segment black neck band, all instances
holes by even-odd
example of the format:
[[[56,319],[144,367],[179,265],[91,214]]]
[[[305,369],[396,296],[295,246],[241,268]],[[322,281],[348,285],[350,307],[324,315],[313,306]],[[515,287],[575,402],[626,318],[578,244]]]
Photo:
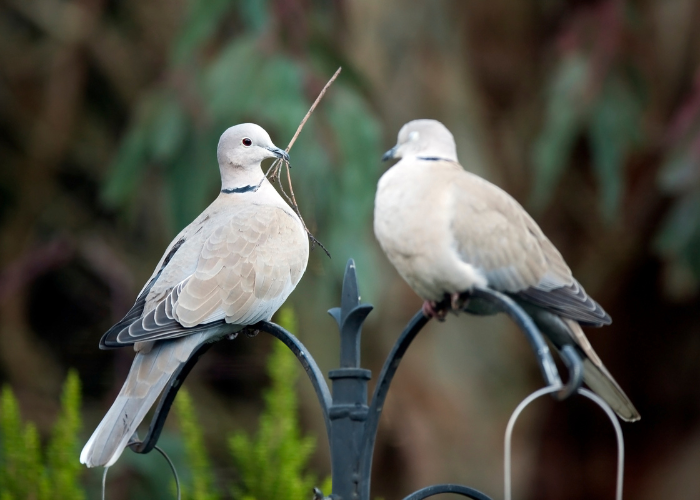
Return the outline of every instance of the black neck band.
[[[452,161],[454,160],[449,160],[445,158],[437,157],[416,157],[420,160],[429,161]]]
[[[226,194],[241,193],[251,192],[255,192],[259,189],[263,182],[264,178],[256,185],[248,185],[235,188],[227,189],[222,189],[221,192]]]

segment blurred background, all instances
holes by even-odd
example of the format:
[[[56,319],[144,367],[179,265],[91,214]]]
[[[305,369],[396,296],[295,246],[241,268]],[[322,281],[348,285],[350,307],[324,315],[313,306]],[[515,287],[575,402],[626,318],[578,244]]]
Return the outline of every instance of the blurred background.
[[[406,120],[439,118],[455,135],[462,165],[507,190],[529,210],[567,260],[578,279],[615,319],[612,326],[586,332],[599,354],[641,412],[641,422],[623,425],[627,448],[625,498],[700,499],[700,30],[700,3],[696,0],[484,0],[455,1],[291,0],[1,0],[0,11],[0,376],[17,394],[23,418],[35,421],[43,438],[59,412],[59,392],[68,368],[76,368],[83,383],[83,443],[113,400],[129,369],[133,351],[98,351],[99,336],[128,310],[171,238],[215,197],[220,186],[215,144],[226,127],[249,120],[264,126],[279,147],[285,147],[311,103],[338,65],[344,70],[314,113],[291,152],[295,192],[308,226],[333,256],[314,249],[304,278],[290,299],[299,318],[298,333],[325,372],[337,366],[338,333],[326,310],[338,304],[342,271],[349,256],[357,261],[363,301],[375,304],[363,334],[363,364],[377,373],[395,338],[421,304],[381,254],[372,232],[372,208],[376,182],[387,166],[378,161]],[[374,460],[373,498],[399,499],[418,488],[439,482],[464,483],[497,498],[502,496],[503,433],[516,403],[543,384],[525,338],[505,319],[461,316],[427,326],[404,360],[387,401]],[[526,411],[515,430],[514,491],[517,499],[613,498],[616,454],[613,430],[600,410],[580,398],[560,404],[544,398]],[[187,381],[219,479],[237,474],[221,459],[224,432],[255,428],[268,381],[264,364],[273,340],[261,337],[219,343],[199,364]],[[169,480],[149,463],[161,458],[127,452],[111,476],[110,498],[155,498],[143,484]],[[322,477],[330,473],[322,418],[307,379],[299,382],[303,431],[319,438],[311,468]],[[97,485],[100,477],[86,473],[85,482]],[[177,442],[176,427],[163,440]]]

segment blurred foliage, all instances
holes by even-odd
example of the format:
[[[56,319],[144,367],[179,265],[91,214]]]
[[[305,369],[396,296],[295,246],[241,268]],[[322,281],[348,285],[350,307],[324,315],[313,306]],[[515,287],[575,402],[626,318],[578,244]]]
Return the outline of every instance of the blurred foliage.
[[[642,120],[645,102],[641,76],[636,68],[615,53],[609,54],[610,47],[605,42],[620,29],[620,20],[613,18],[608,27],[615,31],[606,35],[594,34],[602,38],[601,42],[590,44],[589,33],[584,34],[575,29],[571,35],[573,39],[566,47],[551,76],[549,87],[544,125],[534,145],[533,163],[535,168],[534,205],[540,209],[550,201],[556,184],[574,155],[574,148],[578,140],[583,137],[588,141],[593,168],[600,190],[600,211],[609,222],[619,215],[624,183],[624,166],[634,148],[642,145],[643,135]]]
[[[648,107],[647,88],[651,76],[644,73],[634,44],[624,43],[624,39],[638,37],[638,13],[633,5],[611,2],[594,9],[581,11],[560,37],[560,56],[549,79],[544,123],[533,147],[533,162],[535,173],[532,201],[535,208],[541,209],[550,202],[558,182],[576,154],[575,147],[582,138],[586,141],[599,191],[601,215],[610,224],[624,216],[621,201],[630,180],[624,172],[632,154],[649,147],[645,122]],[[665,285],[672,295],[686,295],[694,293],[700,283],[700,86],[696,81],[690,95],[675,113],[665,140],[662,166],[659,175],[659,188],[673,200],[666,218],[657,231],[653,247],[668,263]]]
[[[296,388],[299,372],[298,361],[292,352],[281,342],[275,342],[267,366],[272,386],[263,394],[266,406],[260,418],[258,433],[253,437],[240,431],[229,438],[230,449],[241,478],[240,485],[234,488],[234,497],[244,500],[260,500],[273,498],[279,500],[302,500],[311,498],[313,487],[317,486],[316,477],[305,472],[310,457],[316,446],[316,438],[301,436],[298,418],[298,404]],[[285,307],[278,312],[276,320],[281,326],[291,332],[297,331],[295,316],[291,308]],[[320,488],[326,495],[330,494],[330,483],[328,478]]]
[[[333,71],[338,58],[312,48],[326,35],[316,32],[303,42],[309,48],[294,54],[282,49],[285,32],[274,20],[268,2],[217,0],[210,2],[192,1],[179,35],[173,43],[166,77],[139,99],[136,115],[124,137],[104,188],[103,197],[108,204],[129,209],[133,213],[142,194],[154,189],[147,181],[150,168],[162,172],[170,205],[171,234],[176,232],[194,219],[214,196],[220,183],[216,159],[218,137],[230,126],[247,120],[265,127],[281,148],[292,136],[316,95]],[[378,176],[377,164],[380,154],[380,129],[363,95],[342,73],[305,127],[291,155],[297,198],[310,228],[335,257],[336,276],[341,276],[345,256],[352,256],[362,264],[357,267],[370,277],[375,267],[370,236],[373,186]],[[225,34],[233,23],[238,27],[235,37]]]
[[[175,409],[185,450],[185,454],[190,478],[189,484],[181,484],[181,499],[186,500],[217,500],[221,498],[216,488],[213,470],[204,445],[203,432],[197,421],[192,398],[187,390],[181,388],[175,400]]]
[[[316,477],[307,472],[308,462],[317,445],[314,437],[302,437],[298,417],[298,400],[296,388],[300,367],[296,358],[283,343],[276,341],[267,363],[267,371],[272,385],[264,394],[265,408],[259,419],[259,430],[253,437],[241,431],[232,435],[228,439],[230,451],[239,477],[235,484],[227,486],[234,498],[245,500],[258,500],[272,498],[280,500],[302,500],[310,498],[313,487],[317,485]],[[182,388],[175,401],[175,409],[185,449],[184,457],[187,475],[182,484],[182,499],[187,500],[216,500],[221,498],[204,443],[202,428],[198,422],[192,399],[188,392]],[[296,319],[292,307],[285,306],[277,313],[276,321],[288,331],[296,331]],[[323,484],[323,492],[330,493],[330,477]]]
[[[76,372],[70,371],[64,384],[61,400],[61,412],[54,426],[51,437],[46,447],[46,455],[42,457],[40,439],[35,425],[30,422],[22,424],[18,402],[9,386],[4,387],[0,396],[0,499],[5,500],[79,500],[85,498],[85,494],[78,480],[83,469],[78,460],[79,452],[78,432],[81,426],[80,413],[80,382]]]
[[[347,256],[356,257],[364,295],[380,282],[386,299],[366,331],[366,361],[371,367],[417,300],[385,262],[375,270],[370,216],[382,132],[387,146],[405,120],[421,117],[439,118],[455,132],[463,165],[497,181],[520,200],[530,188],[540,223],[590,292],[616,319],[608,334],[600,331],[592,340],[645,417],[630,433],[629,498],[682,497],[695,485],[700,412],[698,379],[698,285],[700,281],[700,47],[697,36],[700,8],[696,0],[521,0],[404,2],[276,0],[145,1],[15,0],[0,4],[0,376],[13,381],[25,415],[37,423],[40,435],[49,392],[59,394],[56,374],[67,366],[78,366],[85,382],[86,414],[97,420],[113,396],[124,353],[94,351],[98,336],[133,303],[133,295],[174,232],[189,221],[217,193],[216,141],[225,128],[241,120],[261,123],[281,148],[331,73],[341,64],[344,69],[292,149],[296,193],[310,229],[332,250],[332,262],[316,251],[293,300],[300,300],[304,339],[322,364],[334,354],[333,338],[314,334],[326,326],[317,309],[334,298]],[[477,335],[467,339],[481,376],[470,377],[462,409],[448,414],[453,386],[434,379],[435,364],[417,362],[405,371],[413,377],[387,406],[385,442],[378,442],[374,489],[389,498],[444,475],[498,486],[500,432],[489,433],[499,421],[489,410],[488,379],[504,380],[498,401],[510,401],[522,386],[505,383],[527,363],[520,354],[491,356]],[[601,466],[607,440],[574,408],[563,418],[551,419],[543,436],[536,424],[530,428],[540,450],[530,464],[538,472],[522,498],[600,498],[612,489],[602,474],[580,476],[580,470]],[[264,368],[247,353],[238,358],[245,370],[218,366],[200,376],[219,402],[206,408],[208,421],[228,421],[258,404],[247,380],[262,380]],[[130,498],[172,498],[167,464],[159,457],[126,453],[111,473],[110,492]],[[466,362],[447,334],[429,339],[450,384]],[[161,439],[188,482],[184,443],[166,429]],[[16,439],[28,456],[41,448],[33,432],[20,423]],[[455,440],[467,420],[480,439]],[[98,498],[100,478],[86,473],[91,496]],[[420,440],[401,439],[420,423]],[[571,450],[579,450],[581,462],[569,460]],[[68,250],[51,251],[62,240]]]
[[[659,182],[663,191],[674,199],[673,203],[655,240],[655,249],[671,263],[669,276],[672,285],[682,289],[697,287],[700,282],[700,73],[697,73],[692,91],[675,115],[667,137],[669,152],[659,173]]]

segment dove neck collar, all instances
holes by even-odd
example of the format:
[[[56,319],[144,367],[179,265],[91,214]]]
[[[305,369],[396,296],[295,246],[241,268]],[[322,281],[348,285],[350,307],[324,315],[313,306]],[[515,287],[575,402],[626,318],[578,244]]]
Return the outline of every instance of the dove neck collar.
[[[427,161],[446,161],[455,162],[455,160],[449,158],[445,158],[436,156],[417,156],[416,158],[420,160]]]
[[[238,193],[255,192],[260,188],[265,179],[264,175],[263,177],[257,184],[253,185],[246,185],[238,187],[232,188],[225,188],[221,190],[221,193],[230,194]]]

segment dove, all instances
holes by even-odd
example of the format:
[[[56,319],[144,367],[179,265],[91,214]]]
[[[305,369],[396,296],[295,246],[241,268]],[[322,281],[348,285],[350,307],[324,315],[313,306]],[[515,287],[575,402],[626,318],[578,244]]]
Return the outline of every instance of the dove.
[[[131,309],[124,318],[107,331],[100,340],[100,348],[105,349],[133,345],[136,353],[130,372],[116,400],[82,450],[79,461],[89,467],[110,466],[118,459],[133,434],[177,368],[188,359],[197,346],[234,334],[246,326],[270,319],[298,284],[307,266],[309,246],[306,232],[298,216],[281,197],[262,172],[261,161],[268,158],[290,159],[286,152],[274,146],[267,132],[257,124],[245,123],[228,128],[221,137],[216,151],[223,187],[217,198],[189,225],[180,232],[168,247]]]
[[[637,410],[605,367],[583,332],[581,326],[603,326],[611,323],[611,318],[585,291],[575,278],[562,256],[523,207],[504,190],[463,168],[458,161],[453,134],[437,120],[414,120],[401,127],[396,146],[384,155],[383,160],[396,159],[400,160],[383,174],[378,182],[374,211],[374,231],[381,248],[401,276],[424,301],[423,312],[428,317],[444,318],[446,310],[470,309],[462,300],[475,287],[493,289],[513,297],[533,319],[539,328],[559,350],[568,345],[574,346],[582,357],[585,383],[609,404],[623,420],[634,421],[640,418]]]

